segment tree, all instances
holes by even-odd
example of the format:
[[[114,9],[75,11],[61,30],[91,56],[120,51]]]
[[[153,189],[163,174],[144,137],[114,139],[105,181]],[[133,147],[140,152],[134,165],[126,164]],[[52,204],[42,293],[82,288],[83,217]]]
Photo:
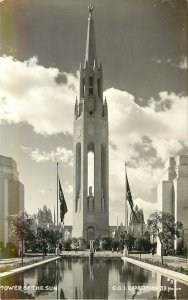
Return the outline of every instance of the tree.
[[[112,238],[110,237],[101,237],[100,240],[101,246],[102,244],[102,249],[105,250],[110,250],[112,247]]]
[[[4,244],[1,240],[0,243],[0,260],[2,258],[4,254],[4,248],[5,250],[4,245]]]
[[[38,227],[37,230],[35,242],[35,249],[43,252],[43,257],[46,255],[47,251],[47,249],[55,249],[56,247],[59,243],[61,236],[62,238],[62,233],[57,230],[50,229]]]
[[[63,249],[70,251],[72,242],[72,240],[73,239],[69,238],[68,239],[63,241],[62,243]]]
[[[82,237],[81,237],[78,239],[79,243],[79,249],[82,250],[86,250],[87,248],[87,241]]]
[[[40,227],[38,227],[37,230],[36,239],[36,243],[38,247],[38,249],[42,251],[43,255],[43,259],[45,255],[46,255],[48,246],[47,240],[49,236],[48,230]]]
[[[136,250],[140,251],[144,251],[149,252],[151,248],[151,244],[150,240],[146,239],[148,238],[142,237],[138,237],[137,239],[136,237],[135,244]]]
[[[182,240],[178,243],[176,251],[177,256],[178,255],[186,255],[187,251],[187,247],[185,242],[186,241]]]
[[[141,258],[141,252],[144,251],[149,252],[151,248],[151,244],[150,239],[149,241],[147,237],[141,237],[143,236],[136,238],[135,243],[135,245],[136,251],[137,249],[140,253],[140,260]]]
[[[127,231],[125,231],[121,233],[120,236],[120,242],[122,249],[123,249],[126,244],[128,250],[131,251],[135,244],[135,242],[136,238],[131,234],[126,232]]]
[[[113,251],[119,249],[121,249],[122,248],[120,242],[117,238],[113,238],[112,241],[112,247]]]
[[[62,234],[59,230],[55,229],[57,230],[50,229],[47,229],[47,240],[49,248],[51,248],[55,249],[56,247],[60,242],[61,236],[62,238]]]
[[[74,248],[74,249],[78,249],[79,247],[79,239],[74,237],[72,239],[72,244]]]
[[[11,242],[7,242],[6,246],[4,250],[4,254],[6,258],[11,258],[15,257],[13,258],[17,257],[17,248],[15,244]]]
[[[180,237],[181,229],[182,231],[183,226],[182,222],[175,222],[175,220],[174,216],[169,213],[156,211],[150,215],[148,222],[148,229],[150,233],[151,234],[155,237],[159,237],[158,238],[161,244],[161,260],[163,265],[163,258],[165,248],[168,252],[168,249],[173,246],[172,245],[176,237]]]
[[[21,248],[22,266],[23,264],[23,257],[24,245],[24,241],[28,240],[33,233],[32,227],[33,221],[35,218],[36,217],[29,215],[26,211],[22,211],[17,214],[8,216],[6,218],[7,223],[8,221],[9,231],[9,236],[15,238],[18,243],[21,243]]]
[[[100,235],[95,239],[94,246],[95,244],[95,248],[98,252],[100,249],[101,244],[102,246],[102,241],[101,240],[102,236]]]

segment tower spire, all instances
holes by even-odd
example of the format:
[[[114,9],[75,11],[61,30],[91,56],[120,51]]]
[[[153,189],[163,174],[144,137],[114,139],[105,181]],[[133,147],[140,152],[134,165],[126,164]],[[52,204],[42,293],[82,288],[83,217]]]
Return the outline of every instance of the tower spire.
[[[96,45],[95,38],[94,21],[92,14],[94,7],[90,4],[88,7],[89,11],[88,23],[87,36],[86,45],[85,62],[86,65],[86,62],[91,66],[93,67],[95,63],[96,66],[97,64]]]

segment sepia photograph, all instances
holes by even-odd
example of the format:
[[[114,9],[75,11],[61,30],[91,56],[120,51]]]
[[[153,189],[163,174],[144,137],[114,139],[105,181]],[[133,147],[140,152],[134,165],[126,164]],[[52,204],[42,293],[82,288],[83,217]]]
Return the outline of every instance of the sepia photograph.
[[[142,299],[146,300],[173,299],[181,300],[188,299],[188,4],[187,0],[0,0],[0,299],[68,299]]]

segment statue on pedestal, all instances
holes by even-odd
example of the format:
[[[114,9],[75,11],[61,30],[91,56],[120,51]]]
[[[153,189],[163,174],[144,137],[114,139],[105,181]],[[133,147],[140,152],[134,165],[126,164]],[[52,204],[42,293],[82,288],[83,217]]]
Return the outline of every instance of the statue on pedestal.
[[[101,189],[101,211],[104,211],[105,209],[104,196],[103,189]]]
[[[89,189],[89,196],[87,198],[87,203],[88,211],[94,211],[94,197],[92,191],[92,186],[90,186]]]
[[[81,209],[81,205],[80,192],[80,188],[79,188],[76,201],[76,211],[80,211]]]

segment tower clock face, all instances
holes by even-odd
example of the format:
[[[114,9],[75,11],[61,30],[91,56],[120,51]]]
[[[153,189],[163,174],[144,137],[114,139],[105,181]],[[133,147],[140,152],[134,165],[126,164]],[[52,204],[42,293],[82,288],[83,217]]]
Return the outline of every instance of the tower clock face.
[[[93,134],[94,136],[94,125],[92,124],[91,123],[88,127],[88,135],[92,136]]]
[[[79,127],[77,127],[76,132],[76,136],[78,139],[81,135],[81,130],[80,125]]]

